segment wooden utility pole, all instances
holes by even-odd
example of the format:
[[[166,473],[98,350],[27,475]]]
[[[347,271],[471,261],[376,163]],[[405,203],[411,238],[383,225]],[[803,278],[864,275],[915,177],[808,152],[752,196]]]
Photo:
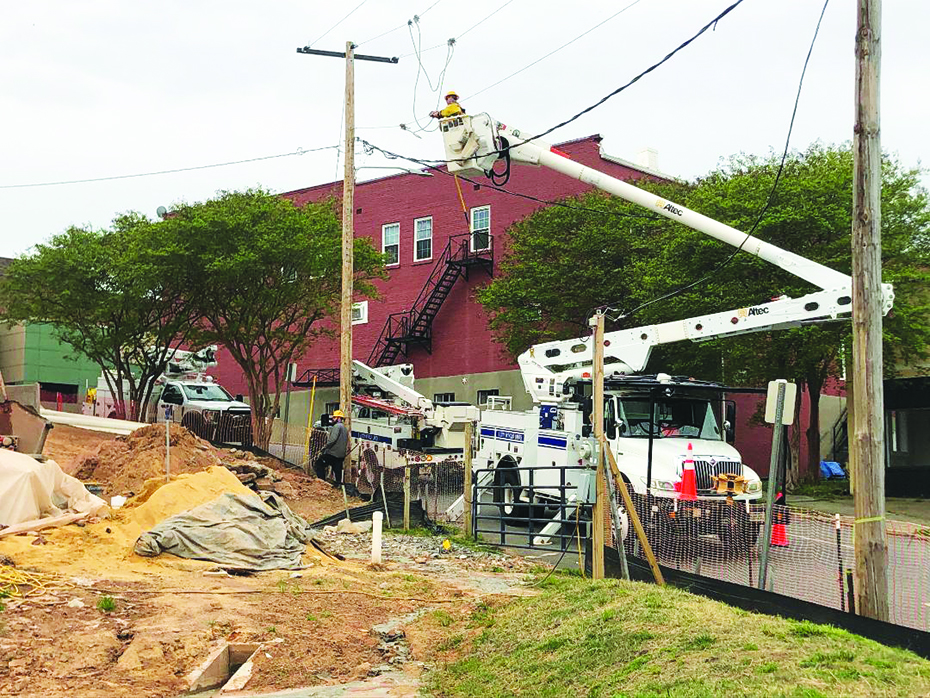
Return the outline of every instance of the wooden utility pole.
[[[342,229],[342,269],[341,292],[340,333],[340,406],[345,415],[345,425],[349,436],[343,468],[344,474],[349,474],[351,463],[352,355],[352,316],[354,277],[353,259],[354,253],[354,198],[355,180],[354,157],[354,65],[353,54],[354,44],[350,41],[346,42],[345,102],[345,136]]]
[[[351,463],[351,419],[352,335],[352,316],[354,276],[353,265],[354,241],[354,199],[355,179],[354,156],[355,129],[354,124],[354,63],[356,59],[369,61],[398,64],[399,58],[354,54],[355,43],[347,40],[345,53],[313,49],[308,47],[297,47],[297,53],[334,57],[344,57],[346,61],[345,76],[345,160],[343,196],[342,241],[342,282],[340,326],[340,408],[345,414],[345,426],[350,435],[343,473],[348,474]]]
[[[597,447],[597,461],[595,499],[592,515],[592,576],[595,580],[604,578],[605,572],[604,565],[605,521],[606,523],[604,493],[606,486],[604,470],[605,465],[604,440],[604,313],[599,309],[592,320],[594,325],[592,398],[593,429]]]
[[[464,529],[466,538],[471,538],[473,530],[472,505],[473,461],[473,455],[474,423],[468,420],[465,425],[464,436],[464,443],[465,447],[464,456],[464,488],[463,495],[464,499],[463,503],[464,509]]]
[[[854,131],[854,182],[852,236],[853,395],[857,403],[852,413],[854,420],[850,441],[851,463],[854,469],[856,592],[858,614],[885,621],[889,620],[887,565],[888,556],[885,523],[885,489],[882,331],[881,246],[880,234],[881,212],[880,202],[881,184],[880,111],[881,0],[858,0],[858,18],[856,40],[856,111]]]

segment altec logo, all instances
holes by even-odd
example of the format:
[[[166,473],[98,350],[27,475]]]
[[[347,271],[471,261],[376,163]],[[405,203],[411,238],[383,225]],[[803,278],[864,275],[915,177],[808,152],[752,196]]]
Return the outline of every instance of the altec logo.
[[[657,200],[655,204],[657,208],[668,211],[671,213],[680,217],[683,216],[683,210],[677,207],[670,203],[667,203],[662,200]]]
[[[743,308],[737,310],[737,317],[744,318],[752,316],[758,316],[766,314],[770,311],[768,307],[754,307],[750,308]]]

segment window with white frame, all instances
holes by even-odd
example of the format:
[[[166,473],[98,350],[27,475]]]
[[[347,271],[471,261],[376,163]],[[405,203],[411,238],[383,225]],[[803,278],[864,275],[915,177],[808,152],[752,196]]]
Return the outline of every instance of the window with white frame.
[[[490,205],[471,209],[471,247],[472,251],[486,250],[490,248]]]
[[[389,266],[399,264],[400,254],[400,227],[399,223],[386,224],[382,226],[382,252],[386,255],[385,264]]]
[[[366,324],[368,321],[368,301],[363,301],[359,302],[352,303],[352,312],[351,321],[353,325],[360,324]]]
[[[476,404],[480,406],[488,404],[488,398],[494,396],[499,396],[500,394],[499,389],[490,389],[486,390],[477,390],[477,402]]]
[[[423,261],[432,259],[432,217],[427,217],[414,220],[415,237],[414,244],[414,261]]]
[[[455,392],[445,392],[443,393],[434,393],[433,404],[450,403],[455,402]]]

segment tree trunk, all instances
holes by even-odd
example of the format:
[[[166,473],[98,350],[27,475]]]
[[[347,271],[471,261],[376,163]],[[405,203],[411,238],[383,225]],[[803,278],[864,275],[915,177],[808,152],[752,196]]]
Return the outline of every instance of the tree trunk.
[[[821,441],[819,408],[821,396],[822,384],[808,380],[807,385],[810,402],[809,424],[806,432],[808,449],[808,457],[807,478],[813,480],[819,480],[820,474],[820,459]]]
[[[800,417],[802,401],[800,397],[795,401],[793,425],[790,429],[789,450],[789,457],[786,469],[785,486],[785,490],[790,490],[796,487],[802,478],[800,453],[801,433]],[[803,386],[798,386],[802,389],[800,391],[803,395]]]

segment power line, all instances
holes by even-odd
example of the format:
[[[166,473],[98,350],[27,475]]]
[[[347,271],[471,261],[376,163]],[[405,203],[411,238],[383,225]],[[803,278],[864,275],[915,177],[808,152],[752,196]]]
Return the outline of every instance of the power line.
[[[541,138],[571,123],[600,106],[611,98],[622,92],[668,61],[679,52],[691,44],[711,27],[715,27],[719,21],[741,4],[745,0],[736,0],[736,1],[703,26],[698,32],[678,46],[659,61],[642,71],[626,83],[593,104],[587,107],[573,116],[538,134],[527,139],[524,143],[528,143]],[[441,163],[458,162],[458,160],[451,161],[441,160],[433,160],[432,162]],[[495,151],[499,154],[505,151]]]
[[[89,183],[96,182],[154,176],[230,166],[280,158],[302,155],[308,153],[338,148],[338,145],[308,149],[299,148],[293,152],[234,161],[151,172],[110,176],[75,180],[44,182],[6,185],[0,185],[0,189],[17,189]]]
[[[456,41],[494,15],[512,2],[514,0],[507,0],[504,4],[500,6],[461,34],[455,37]],[[426,49],[423,49],[419,51],[420,56],[424,53],[446,45],[446,43],[440,43]],[[401,59],[416,54],[414,52],[400,56]]]
[[[784,150],[775,179],[769,193],[764,206],[757,217],[755,222],[740,245],[727,258],[708,273],[694,282],[639,305],[627,313],[621,313],[610,319],[615,322],[631,315],[650,305],[676,296],[705,282],[715,276],[733,260],[756,230],[772,204],[784,167],[789,150],[790,141],[801,95],[804,79],[809,62],[829,0],[826,0],[821,11],[809,49],[804,62],[787,134]],[[617,310],[610,307],[608,310]]]
[[[363,44],[369,43],[395,32],[405,27],[409,23],[405,22],[376,36],[356,44],[357,46],[361,46]],[[414,18],[421,18],[428,12],[441,2],[443,0],[437,0],[425,10],[415,15]]]
[[[511,196],[528,200],[543,204],[602,215],[606,215],[621,218],[638,218],[650,220],[660,220],[660,216],[641,213],[621,213],[568,204],[563,201],[543,199],[532,195],[506,189],[498,185],[481,182],[459,174],[454,174],[425,160],[399,154],[392,152],[359,138],[366,150],[377,151],[389,159],[400,159],[410,161],[449,177],[456,177],[460,180]]]
[[[486,91],[495,87],[560,51],[613,19],[640,2],[642,0],[636,0],[620,10],[554,50],[546,54],[502,79],[472,94],[465,98],[466,100],[481,94]]]
[[[362,0],[358,5],[321,35],[314,41],[308,45],[308,49],[321,40],[348,18],[367,2],[367,0]]]

